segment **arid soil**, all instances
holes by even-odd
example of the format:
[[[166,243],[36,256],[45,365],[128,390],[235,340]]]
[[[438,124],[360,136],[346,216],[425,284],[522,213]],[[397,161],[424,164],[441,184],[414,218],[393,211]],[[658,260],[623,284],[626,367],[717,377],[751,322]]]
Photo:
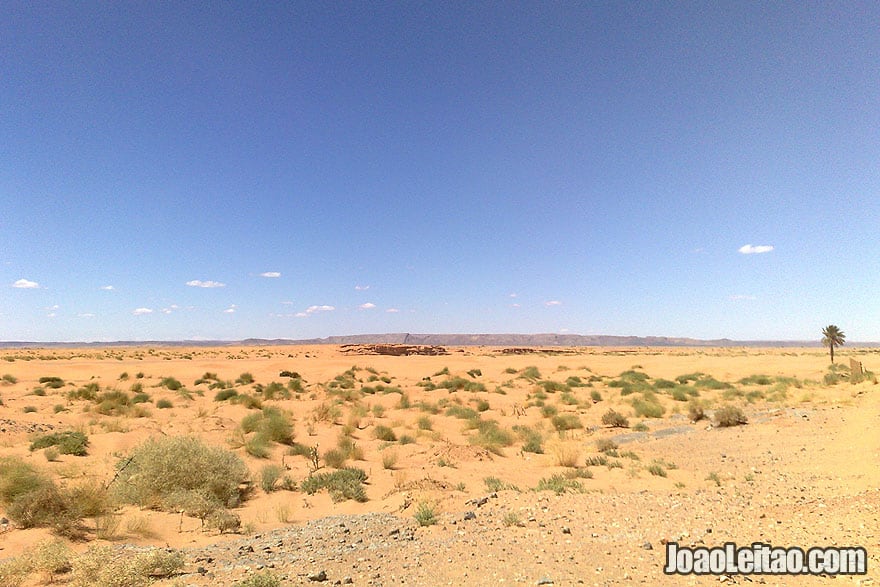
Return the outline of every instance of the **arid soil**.
[[[156,581],[160,585],[233,585],[257,573],[271,573],[284,584],[425,585],[543,584],[548,585],[875,584],[880,564],[880,389],[871,378],[854,385],[843,368],[834,384],[827,354],[820,349],[714,349],[590,348],[513,350],[483,347],[448,348],[446,354],[352,352],[352,346],[220,348],[11,349],[0,351],[0,376],[10,375],[0,387],[0,457],[17,456],[47,472],[62,486],[111,482],[117,464],[148,437],[191,435],[240,455],[252,473],[254,487],[242,505],[230,510],[240,518],[242,528],[225,534],[196,518],[124,505],[102,520],[86,519],[87,536],[70,544],[78,553],[97,543],[132,550],[153,546],[181,549],[186,562],[181,574]],[[733,542],[742,547],[758,541],[776,546],[864,546],[868,553],[868,575],[830,577],[742,576],[664,576],[666,542],[711,547]],[[366,471],[366,502],[334,501],[325,490],[309,496],[297,486],[312,473],[311,459],[274,442],[265,459],[248,454],[240,422],[259,409],[255,401],[217,400],[218,381],[262,404],[286,410],[295,428],[295,442],[318,449],[320,472],[333,470],[322,457],[345,439],[359,448],[344,464]],[[132,395],[135,383],[150,397],[138,410],[102,415],[93,401],[72,398],[74,390],[90,384]],[[48,528],[21,529],[13,521],[0,528],[0,560],[22,556],[53,535]],[[87,456],[51,455],[28,447],[42,433],[69,430],[85,432],[89,441]],[[262,468],[279,464],[296,487],[266,492],[259,482]],[[858,358],[868,370],[880,369],[880,350],[842,349],[835,355],[839,366]],[[749,423],[721,428],[714,417],[724,405],[739,407]],[[291,374],[300,375],[301,387],[287,399],[265,399],[266,388],[274,381],[290,389]],[[627,428],[606,426],[601,419],[612,409],[629,418]],[[480,437],[481,422],[496,421],[499,436]],[[690,408],[697,401],[708,417],[692,422]],[[397,441],[375,438],[382,425],[392,429]],[[646,414],[633,401],[659,405],[662,412]],[[64,384],[56,389],[39,382],[44,377],[60,377]],[[436,523],[421,526],[415,517],[433,511]],[[181,382],[182,390],[159,385],[169,377]],[[529,433],[542,452],[525,450]],[[45,584],[49,579],[35,574],[26,585]],[[567,488],[547,483],[554,476],[571,484]],[[67,582],[64,573],[50,577],[57,585]]]

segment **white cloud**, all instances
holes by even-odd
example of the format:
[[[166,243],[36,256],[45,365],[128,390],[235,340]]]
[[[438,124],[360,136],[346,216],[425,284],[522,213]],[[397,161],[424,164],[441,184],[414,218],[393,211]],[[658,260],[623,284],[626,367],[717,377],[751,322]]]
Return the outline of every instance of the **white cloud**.
[[[95,317],[95,314],[93,313],[81,313],[76,315],[79,317],[82,318],[90,318]]]
[[[227,313],[230,314],[235,313],[237,306],[236,304],[231,304],[227,309],[223,310],[223,313]]]
[[[133,311],[132,314],[137,316],[142,315],[150,314],[153,313],[153,310],[149,308],[145,308],[141,307],[143,308],[138,308]]]
[[[522,306],[518,303],[513,303],[509,305],[513,308],[518,308]]]
[[[172,313],[172,309],[170,307],[168,308],[163,308],[159,311],[163,314],[167,315]]]
[[[186,282],[186,286],[205,288],[214,288],[225,287],[224,283],[209,280],[207,281],[196,280],[193,280]]]
[[[47,317],[53,318],[57,316],[58,315],[54,312],[51,312],[47,314]]]
[[[510,298],[514,298],[518,297],[518,294],[516,293],[510,293],[509,296]]]
[[[376,305],[370,302],[366,302],[358,307],[363,310],[372,309],[376,307]]]
[[[113,285],[104,285],[106,286],[101,286],[99,289],[107,291],[112,291],[115,289]]]
[[[400,311],[399,309],[395,308],[389,308],[385,311],[388,313],[399,313]]]
[[[284,305],[293,305],[294,302],[292,301],[282,301],[281,304]]]
[[[557,306],[561,306],[563,302],[556,300],[551,300],[544,303],[544,305],[548,307]]]
[[[738,252],[742,254],[760,254],[770,252],[774,250],[774,247],[771,245],[756,245],[746,244],[739,248]]]
[[[370,289],[370,285],[356,285],[355,288],[355,290],[360,291],[365,291]]]
[[[306,309],[306,314],[314,314],[312,313],[331,311],[335,310],[335,306],[325,305],[312,305]]]
[[[49,311],[61,309],[60,308],[60,305],[56,304],[55,305],[48,307],[44,308],[47,310],[51,310]]]
[[[294,315],[294,316],[298,318],[302,318],[307,317],[308,314],[304,313],[306,312],[299,312]]]
[[[261,277],[268,278],[278,278],[282,275],[281,274],[280,272],[265,272],[260,274]]]
[[[38,283],[23,278],[16,281],[11,286],[15,288],[26,289],[35,289],[40,287]]]

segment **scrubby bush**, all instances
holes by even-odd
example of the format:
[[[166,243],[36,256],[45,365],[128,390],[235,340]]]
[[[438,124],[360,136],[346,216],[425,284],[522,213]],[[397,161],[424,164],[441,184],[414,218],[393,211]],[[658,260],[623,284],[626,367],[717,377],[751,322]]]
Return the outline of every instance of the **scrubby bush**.
[[[501,454],[501,448],[512,445],[514,441],[514,437],[512,433],[506,429],[501,428],[495,420],[481,420],[477,422],[477,433],[469,439],[472,444],[486,449],[496,454]]]
[[[251,576],[237,583],[235,583],[233,587],[281,587],[282,583],[280,578],[273,572],[269,571],[262,571]]]
[[[623,415],[610,408],[602,417],[601,420],[602,424],[613,427],[627,428],[629,425],[628,419]]]
[[[84,433],[73,431],[60,432],[42,435],[34,438],[28,450],[33,451],[50,447],[57,447],[57,451],[61,454],[67,454],[77,456],[84,456],[87,454],[88,438]]]
[[[71,584],[75,587],[145,587],[159,578],[172,576],[184,566],[184,558],[181,552],[170,549],[152,549],[134,554],[107,546],[92,546],[85,552],[72,560]]]
[[[702,420],[706,417],[703,404],[699,401],[695,400],[691,400],[688,405],[688,414],[691,421],[696,422]]]
[[[641,398],[633,398],[632,403],[636,416],[651,418],[661,418],[665,412],[665,408],[652,396],[646,395]]]
[[[113,493],[123,501],[163,511],[175,511],[184,510],[187,514],[202,517],[217,509],[237,506],[243,496],[241,487],[249,478],[248,470],[243,461],[232,452],[203,444],[201,440],[193,437],[162,437],[149,440],[135,448],[128,458],[121,459],[117,465],[117,478],[112,487]]]
[[[740,408],[732,405],[724,405],[715,411],[715,417],[716,425],[720,427],[730,427],[747,424],[748,420]]]
[[[436,524],[438,520],[437,519],[435,508],[433,505],[426,502],[420,502],[414,515],[414,517],[420,526],[428,526]]]
[[[40,384],[53,389],[58,389],[64,386],[64,381],[59,377],[40,377],[39,382]]]
[[[373,431],[373,435],[376,439],[389,442],[397,441],[397,437],[392,428],[388,426],[382,425],[376,425]]]
[[[367,480],[367,475],[363,470],[355,468],[345,468],[330,472],[313,474],[303,480],[300,487],[302,491],[310,495],[327,488],[333,502],[339,502],[351,499],[360,502],[366,502],[367,498],[363,484]]]
[[[555,429],[560,432],[570,430],[583,428],[583,425],[578,415],[573,413],[565,413],[554,416],[551,420],[551,422]]]
[[[159,386],[164,387],[172,391],[176,391],[180,390],[183,386],[180,381],[173,377],[165,377],[160,380]]]
[[[289,416],[286,412],[274,407],[265,407],[259,412],[250,414],[243,419],[241,423],[241,429],[245,434],[253,432],[264,437],[269,441],[277,442],[282,444],[289,445],[293,443],[294,435],[294,428]]]

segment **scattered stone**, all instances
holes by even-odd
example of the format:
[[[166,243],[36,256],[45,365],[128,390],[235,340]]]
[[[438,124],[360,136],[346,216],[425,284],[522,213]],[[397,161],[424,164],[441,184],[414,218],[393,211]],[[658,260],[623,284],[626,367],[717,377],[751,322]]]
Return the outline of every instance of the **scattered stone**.
[[[470,520],[476,519],[476,515],[473,511],[469,511],[464,514],[464,518],[463,518],[465,521]]]
[[[327,574],[324,570],[314,574],[308,575],[308,579],[313,582],[322,582],[327,581]]]
[[[537,585],[553,585],[554,583],[553,579],[549,577],[542,577],[542,578],[538,580]]]

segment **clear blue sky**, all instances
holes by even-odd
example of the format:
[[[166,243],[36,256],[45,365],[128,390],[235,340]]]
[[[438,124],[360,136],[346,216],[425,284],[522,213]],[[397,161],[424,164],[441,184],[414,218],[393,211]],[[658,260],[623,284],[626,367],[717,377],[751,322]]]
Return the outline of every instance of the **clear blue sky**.
[[[768,339],[818,339],[824,325],[835,322],[852,341],[880,340],[880,3],[870,2],[614,2],[205,2],[11,2],[0,7],[0,340],[68,341],[270,337],[298,338],[374,332],[556,332]]]

